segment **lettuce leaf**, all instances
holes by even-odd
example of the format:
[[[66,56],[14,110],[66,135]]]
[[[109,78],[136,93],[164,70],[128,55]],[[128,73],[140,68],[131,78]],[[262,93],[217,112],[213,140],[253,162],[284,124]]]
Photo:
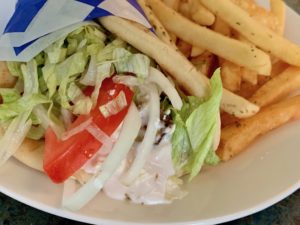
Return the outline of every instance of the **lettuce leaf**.
[[[0,94],[2,98],[3,103],[9,103],[13,102],[17,100],[21,97],[20,93],[16,89],[8,88],[0,88]]]
[[[5,103],[0,105],[0,122],[5,122],[11,119],[12,119],[22,113],[28,111],[30,111],[37,105],[45,103],[49,103],[49,99],[46,97],[40,94],[33,94],[29,96],[24,96],[13,102]]]
[[[21,70],[23,75],[24,85],[24,91],[23,95],[26,96],[33,94],[37,94],[39,91],[39,87],[38,74],[37,65],[35,60],[33,60],[29,62],[28,61],[27,65],[23,64],[21,66]]]
[[[204,163],[211,164],[215,164],[219,162],[217,155],[213,151],[212,147],[215,134],[218,128],[217,123],[217,119],[219,115],[219,110],[222,94],[222,84],[220,74],[220,70],[216,70],[210,81],[212,89],[211,90],[211,96],[206,100],[202,100],[195,97],[186,97],[185,102],[181,110],[179,111],[173,109],[173,114],[175,129],[172,138],[173,154],[172,152],[173,162],[178,173],[186,173],[190,174],[190,180],[199,173]]]
[[[22,63],[18,62],[6,62],[7,67],[11,75],[18,77],[20,77],[22,73],[21,71],[21,67]]]
[[[127,73],[132,73],[138,76],[138,77],[145,78],[147,77],[149,73],[150,63],[151,63],[150,58],[145,55],[141,54],[133,54],[125,49],[123,48],[116,48],[113,52],[113,58],[114,64],[116,71],[118,74]]]
[[[67,55],[67,48],[63,47],[64,42],[65,38],[65,37],[57,41],[44,50],[44,51],[47,55],[47,59],[49,63],[54,64],[59,63],[65,60],[65,59]]]

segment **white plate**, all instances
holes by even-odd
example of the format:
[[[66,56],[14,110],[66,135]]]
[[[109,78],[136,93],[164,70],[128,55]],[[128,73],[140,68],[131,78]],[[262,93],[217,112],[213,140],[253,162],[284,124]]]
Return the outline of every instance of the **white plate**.
[[[255,142],[247,151],[230,161],[213,168],[206,169],[194,181],[187,185],[189,195],[182,200],[176,201],[172,204],[159,206],[143,206],[110,200],[101,194],[82,210],[74,213],[60,209],[60,204],[62,192],[62,186],[52,184],[45,175],[24,166],[13,159],[0,169],[0,191],[17,200],[46,212],[75,220],[96,224],[115,225],[123,225],[135,223],[150,224],[215,224],[239,218],[261,210],[279,201],[297,190],[300,186],[300,142],[299,137],[300,121],[289,124],[271,133]],[[293,10],[288,10],[287,17],[287,36],[292,40],[299,43],[300,31],[300,18]]]

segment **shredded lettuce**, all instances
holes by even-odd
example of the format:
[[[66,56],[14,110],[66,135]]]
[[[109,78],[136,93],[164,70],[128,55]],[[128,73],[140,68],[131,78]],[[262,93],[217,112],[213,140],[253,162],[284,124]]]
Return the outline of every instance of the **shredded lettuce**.
[[[37,94],[39,91],[39,85],[38,76],[37,65],[35,60],[33,60],[29,62],[28,61],[27,65],[23,64],[22,66],[21,64],[21,70],[23,75],[24,85],[24,96],[28,96],[32,94]]]
[[[190,174],[190,179],[197,175],[205,162],[208,164],[216,164],[219,160],[217,155],[212,151],[214,136],[218,128],[217,123],[217,118],[219,115],[219,110],[222,93],[222,84],[219,70],[217,70],[211,79],[211,96],[206,100],[201,100],[195,97],[186,97],[184,105],[180,111],[173,110],[173,114],[174,122],[176,127],[172,137],[172,143],[173,149],[172,156],[175,167],[178,173],[186,173]]]
[[[83,115],[84,114],[88,114],[92,108],[93,104],[91,98],[84,95],[80,88],[74,83],[76,82],[71,82],[70,85],[68,89],[68,94],[67,92],[68,98],[75,104],[72,106],[72,110],[74,114],[79,114]]]
[[[141,54],[133,54],[125,49],[121,48],[116,48],[113,52],[113,61],[115,61],[114,65],[118,74],[127,73],[132,73],[138,76],[138,77],[145,78],[148,76],[150,67],[150,62],[151,64],[150,58],[145,55]]]
[[[25,111],[21,113],[20,113],[17,117],[13,119],[11,123],[10,123],[3,136],[1,137],[0,142],[1,149],[0,150],[0,166],[4,164],[19,148],[23,142],[30,128],[32,123],[30,119],[28,119],[30,114],[30,111]]]
[[[97,100],[99,95],[99,91],[102,83],[105,78],[109,77],[113,74],[114,70],[112,68],[111,63],[107,62],[97,67],[97,71],[95,79],[95,83],[94,85],[95,87],[93,92],[91,96],[92,102],[94,107],[95,105],[96,107]]]
[[[10,103],[15,101],[19,99],[21,96],[18,90],[10,88],[0,88],[0,94],[2,98],[3,103],[5,104],[6,103]]]
[[[107,61],[111,61],[113,58],[113,51],[117,48],[124,48],[128,45],[122,40],[117,38],[103,48],[97,55],[97,61],[100,62]]]
[[[47,55],[47,60],[52,64],[60,63],[60,62],[64,61],[67,55],[67,48],[63,47],[64,41],[65,41],[65,37],[57,41],[44,50],[44,51]]]
[[[56,65],[55,70],[55,72],[54,72],[56,76],[58,84],[61,84],[63,81],[65,79],[75,75],[78,75],[84,72],[87,62],[87,56],[82,52],[77,52],[69,57],[64,61],[61,63]]]
[[[47,64],[42,68],[42,72],[44,80],[48,89],[48,95],[50,99],[54,94],[55,94],[57,86],[57,81],[55,71],[55,64]]]
[[[37,105],[45,103],[49,103],[49,102],[48,98],[40,94],[35,94],[28,96],[24,96],[13,102],[5,103],[4,104],[0,104],[0,122],[5,122],[12,119],[22,113],[31,110]]]
[[[7,67],[11,75],[18,77],[21,76],[22,72],[21,71],[21,65],[23,65],[19,62],[6,62]]]
[[[44,137],[45,133],[45,129],[40,125],[36,126],[31,126],[30,130],[28,132],[26,137],[34,140],[39,140]]]

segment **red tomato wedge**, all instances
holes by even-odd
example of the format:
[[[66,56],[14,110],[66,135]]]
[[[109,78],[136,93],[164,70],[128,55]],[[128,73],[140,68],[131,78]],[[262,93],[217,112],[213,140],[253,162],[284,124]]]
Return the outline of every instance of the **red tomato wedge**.
[[[71,176],[77,171],[99,150],[102,145],[99,141],[94,138],[90,133],[85,130],[76,134],[68,139],[63,141],[59,140],[51,128],[48,129],[45,136],[44,170],[54,183],[59,183],[63,182]],[[125,117],[133,98],[133,92],[125,85],[113,83],[112,79],[110,78],[104,80],[100,89],[97,105],[88,116],[79,116],[70,127],[69,129],[76,127],[91,117],[96,125],[110,137],[116,129],[117,129]],[[101,106],[116,98],[121,91],[124,92],[127,102],[127,106],[118,113],[105,118],[99,110],[99,106]],[[85,94],[91,93],[89,87]]]

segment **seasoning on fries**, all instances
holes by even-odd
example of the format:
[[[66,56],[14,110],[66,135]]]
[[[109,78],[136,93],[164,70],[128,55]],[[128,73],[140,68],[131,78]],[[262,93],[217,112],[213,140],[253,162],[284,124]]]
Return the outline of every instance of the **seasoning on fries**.
[[[222,129],[221,136],[221,140],[219,148],[217,152],[219,156],[222,160],[226,161],[230,159],[238,154],[247,148],[255,139],[276,128],[294,119],[299,119],[300,115],[300,96],[296,96],[273,105],[264,109],[260,112],[254,116],[243,120],[238,121],[232,125],[229,126]]]
[[[254,46],[248,45],[237,40],[226,37],[204,27],[198,25],[192,22],[185,18],[175,11],[168,7],[158,0],[148,0],[149,4],[156,15],[161,21],[165,28],[170,31],[183,40],[193,45],[198,46],[207,50],[213,53],[239,65],[250,69],[256,71],[261,74],[269,75],[271,71],[271,64],[270,57],[265,53]]]

